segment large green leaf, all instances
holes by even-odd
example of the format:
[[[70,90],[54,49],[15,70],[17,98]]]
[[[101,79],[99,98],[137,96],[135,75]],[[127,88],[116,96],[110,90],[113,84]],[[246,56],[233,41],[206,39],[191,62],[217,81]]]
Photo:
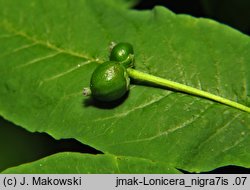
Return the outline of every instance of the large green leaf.
[[[92,72],[100,62],[108,59],[108,44],[112,41],[127,41],[134,45],[137,69],[162,77],[201,89],[246,105],[250,105],[250,89],[247,85],[249,82],[250,38],[237,31],[208,19],[199,19],[184,15],[176,15],[164,8],[158,7],[151,11],[139,11],[127,10],[114,5],[108,1],[100,1],[96,0],[62,1],[8,1],[1,0],[0,7],[0,114],[7,119],[31,131],[45,132],[58,139],[63,138],[74,138],[106,153],[148,159],[154,161],[164,162],[171,167],[175,167],[191,171],[204,171],[213,169],[220,166],[231,164],[250,167],[250,140],[249,136],[250,128],[250,114],[212,101],[173,91],[142,85],[134,85],[125,100],[117,105],[101,105],[82,96],[82,88],[89,85],[89,80]]]
[[[137,158],[125,157],[121,156],[105,155],[93,155],[65,152],[67,153],[59,153],[45,158],[29,164],[24,164],[13,168],[9,168],[1,173],[40,173],[38,174],[45,173],[98,173],[106,174],[109,173],[148,173],[149,170],[152,173],[181,173],[177,170],[168,168],[165,163],[157,162],[153,162],[149,160]]]

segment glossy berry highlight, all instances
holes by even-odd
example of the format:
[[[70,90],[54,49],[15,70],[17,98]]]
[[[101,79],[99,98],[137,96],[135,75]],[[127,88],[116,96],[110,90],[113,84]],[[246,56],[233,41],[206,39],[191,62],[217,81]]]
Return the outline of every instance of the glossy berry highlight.
[[[110,56],[110,60],[113,61],[119,62],[121,64],[126,68],[130,67],[134,67],[134,51],[132,45],[129,43],[122,42],[115,45],[114,46],[111,51]]]

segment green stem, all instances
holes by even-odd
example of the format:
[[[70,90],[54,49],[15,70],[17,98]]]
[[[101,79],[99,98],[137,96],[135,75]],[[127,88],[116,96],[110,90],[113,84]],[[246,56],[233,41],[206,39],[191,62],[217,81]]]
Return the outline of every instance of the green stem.
[[[250,113],[250,107],[248,107],[244,105],[238,103],[222,97],[206,92],[192,87],[188,86],[175,82],[162,78],[151,75],[134,69],[128,68],[127,70],[130,77],[134,79],[143,81],[169,88],[179,91],[183,92],[202,97],[221,103]]]

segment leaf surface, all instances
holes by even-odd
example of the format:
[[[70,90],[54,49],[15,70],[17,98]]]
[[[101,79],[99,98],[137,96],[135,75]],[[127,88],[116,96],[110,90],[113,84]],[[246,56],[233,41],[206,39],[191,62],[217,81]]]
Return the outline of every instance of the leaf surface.
[[[67,152],[52,155],[37,161],[30,163],[21,165],[16,167],[10,168],[1,173],[21,173],[32,174],[36,173],[41,174],[57,173],[58,174],[73,173],[77,174],[86,173],[106,174],[119,173],[148,173],[149,170],[152,173],[176,173],[174,174],[181,173],[177,170],[168,168],[165,163],[157,162],[153,162],[149,160],[137,158],[119,156],[107,155],[93,155]]]
[[[250,106],[249,70],[250,56],[250,41],[249,37],[226,26],[207,19],[199,19],[184,15],[176,15],[164,8],[157,7],[151,11],[137,11],[120,8],[107,1],[88,1],[80,0],[75,2],[67,1],[36,1],[28,0],[24,2],[0,0],[0,11],[0,114],[5,118],[31,131],[45,132],[58,139],[63,138],[74,138],[106,153],[148,159],[154,161],[164,162],[171,167],[179,168],[191,171],[205,171],[229,164],[250,167],[250,114],[212,101],[173,91],[145,85],[132,85],[129,94],[119,105],[101,105],[88,98],[82,96],[82,89],[89,85],[90,76],[98,64],[108,59],[108,46],[111,41],[119,42],[123,41],[132,43],[135,51],[136,69],[204,90],[240,103]]]

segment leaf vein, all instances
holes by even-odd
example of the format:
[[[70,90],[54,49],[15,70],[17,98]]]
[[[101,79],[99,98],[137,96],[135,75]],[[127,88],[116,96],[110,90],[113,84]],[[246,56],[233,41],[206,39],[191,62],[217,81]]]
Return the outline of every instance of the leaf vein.
[[[235,141],[233,145],[230,146],[225,148],[225,149],[222,150],[222,152],[226,152],[237,146],[245,140],[246,140],[247,136],[245,136],[239,139],[240,140]]]
[[[187,126],[190,125],[195,122],[211,108],[214,104],[210,104],[204,108],[201,112],[194,117],[192,117],[192,118],[185,121],[181,124],[176,127],[169,129],[156,135],[150,137],[138,139],[134,140],[124,141],[118,144],[123,144],[134,143],[139,142],[150,141],[165,135],[168,135],[180,129],[182,129]]]
[[[48,59],[52,58],[58,55],[59,54],[61,53],[59,52],[54,52],[56,53],[52,53],[46,56],[42,57],[36,58],[28,62],[18,66],[15,68],[21,68],[29,66],[34,64],[45,60]]]
[[[188,119],[177,126],[173,128],[171,128],[154,136],[150,137],[150,140],[152,140],[157,138],[161,136],[168,135],[178,130],[190,125],[196,121],[203,115],[207,112],[209,108],[211,108],[213,104],[209,104],[209,105],[204,108],[204,109],[200,111],[200,113],[193,117],[193,116],[189,119]]]
[[[208,142],[212,139],[219,133],[225,129],[227,127],[236,119],[243,113],[241,112],[239,113],[233,117],[227,122],[223,125],[219,127],[218,128],[214,133],[209,136],[206,140],[199,144],[199,147],[198,145],[197,150],[199,150]]]
[[[5,34],[6,35],[2,35],[1,34],[0,39],[4,39],[14,37],[17,35],[13,35]]]
[[[5,20],[5,22],[4,23],[0,23],[0,26],[5,30],[10,33],[14,34],[14,35],[22,37],[28,40],[41,45],[48,48],[56,51],[59,53],[63,53],[76,57],[84,58],[85,59],[98,62],[100,60],[97,58],[95,59],[90,56],[86,54],[75,52],[69,49],[65,49],[57,47],[56,45],[51,43],[52,42],[46,41],[46,42],[40,39],[38,39],[33,36],[28,35],[28,34],[23,31],[20,31],[15,28],[11,23]]]
[[[14,49],[11,53],[15,53],[19,51],[24,50],[26,49],[34,46],[38,44],[35,43],[29,43],[31,44],[26,44],[18,48]]]
[[[76,65],[77,66],[73,67],[70,69],[61,73],[60,73],[48,78],[46,78],[42,81],[40,82],[39,86],[43,84],[44,82],[48,82],[59,78],[64,76],[78,69],[83,66],[88,64],[92,62],[88,60],[89,61],[86,61]]]
[[[172,93],[170,93],[166,96],[160,96],[151,100],[151,101],[144,103],[138,106],[134,107],[129,110],[128,110],[125,112],[119,113],[112,116],[100,118],[93,121],[95,122],[104,121],[106,120],[115,119],[115,118],[118,119],[122,117],[125,117],[126,116],[132,112],[137,111],[135,110],[143,109],[151,105],[160,101],[170,95]]]

